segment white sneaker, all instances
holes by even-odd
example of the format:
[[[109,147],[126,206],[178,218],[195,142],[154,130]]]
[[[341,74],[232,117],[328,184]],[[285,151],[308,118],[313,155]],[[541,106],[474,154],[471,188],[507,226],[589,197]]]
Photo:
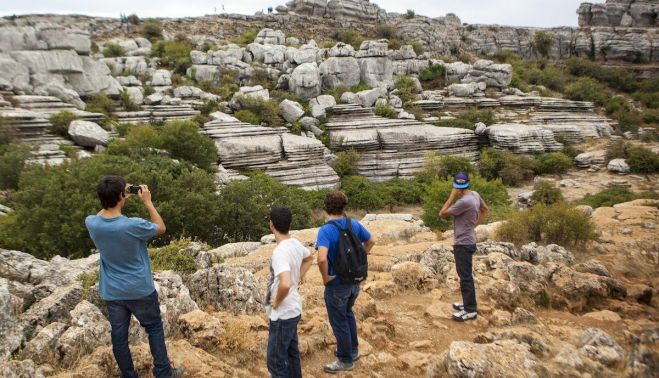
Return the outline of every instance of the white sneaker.
[[[462,310],[457,313],[455,313],[452,317],[453,320],[460,322],[464,322],[464,321],[476,319],[478,313],[474,312],[467,312],[464,310]]]

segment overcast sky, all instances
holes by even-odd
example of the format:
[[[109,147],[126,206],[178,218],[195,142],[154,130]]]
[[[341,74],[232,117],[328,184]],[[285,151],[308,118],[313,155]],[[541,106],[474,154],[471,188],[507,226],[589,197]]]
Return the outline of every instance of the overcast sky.
[[[390,12],[404,12],[409,8],[415,10],[417,14],[433,17],[443,16],[447,13],[455,13],[463,22],[470,23],[549,27],[558,26],[577,26],[576,10],[583,0],[411,0],[407,1],[393,0],[370,0]],[[120,13],[128,14],[135,13],[142,17],[173,17],[196,16],[217,12],[221,14],[223,5],[226,13],[254,14],[256,11],[284,4],[286,0],[161,0],[154,1],[126,0],[95,1],[89,0],[0,0],[0,15],[41,13],[82,14],[98,16],[118,17]],[[594,4],[605,0],[588,0]]]

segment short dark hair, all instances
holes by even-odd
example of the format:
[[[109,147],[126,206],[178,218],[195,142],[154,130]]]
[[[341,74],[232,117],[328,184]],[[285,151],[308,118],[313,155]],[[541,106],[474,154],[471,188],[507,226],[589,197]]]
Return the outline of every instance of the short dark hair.
[[[122,198],[122,196],[125,192],[126,186],[126,182],[124,178],[120,176],[106,176],[101,178],[97,185],[97,194],[104,209],[114,208]]]
[[[270,220],[275,228],[279,233],[286,234],[289,232],[292,220],[292,215],[291,210],[287,207],[275,207],[271,209],[270,216]]]
[[[334,191],[327,193],[324,203],[325,207],[325,211],[330,215],[343,215],[346,206],[348,201],[346,196],[343,192],[339,191]]]

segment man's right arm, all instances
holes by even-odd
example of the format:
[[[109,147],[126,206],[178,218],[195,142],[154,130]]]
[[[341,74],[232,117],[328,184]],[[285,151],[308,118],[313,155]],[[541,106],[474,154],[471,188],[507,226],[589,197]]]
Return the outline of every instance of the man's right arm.
[[[162,218],[153,204],[151,200],[151,193],[149,190],[147,185],[141,185],[141,190],[138,195],[141,200],[145,205],[149,213],[152,222],[157,225],[157,229],[154,236],[160,236],[166,232],[166,227],[164,222]]]

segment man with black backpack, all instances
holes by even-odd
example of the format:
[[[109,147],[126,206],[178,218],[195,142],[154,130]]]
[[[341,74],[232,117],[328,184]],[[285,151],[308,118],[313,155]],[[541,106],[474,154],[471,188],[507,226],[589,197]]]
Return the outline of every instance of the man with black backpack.
[[[366,254],[375,246],[375,239],[358,221],[350,219],[345,216],[345,208],[347,204],[347,197],[342,192],[336,191],[327,194],[325,200],[325,210],[329,217],[328,222],[319,229],[316,245],[318,253],[318,264],[325,288],[324,298],[328,313],[329,321],[337,342],[336,357],[335,361],[324,366],[324,371],[332,374],[341,371],[351,371],[354,367],[354,363],[359,357],[356,319],[352,309],[360,290],[360,283],[366,279],[368,267]]]

